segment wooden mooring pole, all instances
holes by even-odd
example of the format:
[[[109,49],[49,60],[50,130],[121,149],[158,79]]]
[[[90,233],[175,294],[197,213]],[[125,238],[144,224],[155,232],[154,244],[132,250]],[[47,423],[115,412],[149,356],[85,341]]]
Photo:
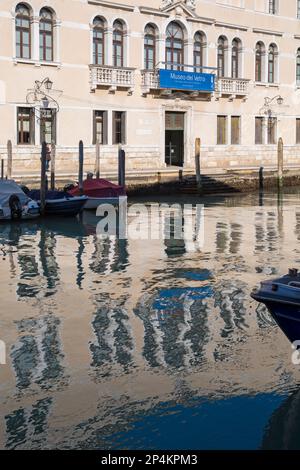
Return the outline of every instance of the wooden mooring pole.
[[[262,167],[260,167],[259,172],[259,191],[262,192],[263,192],[264,188],[264,168]]]
[[[47,146],[46,142],[42,142],[41,159],[41,171],[40,192],[40,205],[41,203],[40,209],[41,215],[44,215],[45,213],[46,198],[47,180],[46,170],[47,162]]]
[[[12,144],[11,140],[8,140],[7,145],[7,179],[11,179],[12,175]]]
[[[1,179],[4,179],[4,161],[5,160],[1,159]]]
[[[197,188],[198,192],[202,192],[201,170],[200,164],[201,146],[201,140],[200,138],[196,138],[195,143],[195,160],[196,178]]]
[[[56,147],[54,142],[52,142],[51,147],[51,158],[50,162],[51,170],[51,190],[55,190],[55,165],[56,151]]]
[[[262,167],[260,167],[259,172],[259,206],[263,206],[264,198],[264,168]]]
[[[283,183],[283,149],[284,151],[283,144],[283,139],[280,137],[278,141],[277,155],[278,169],[278,191],[280,192],[282,191]]]
[[[79,145],[79,171],[78,182],[80,195],[83,195],[83,175],[84,157],[84,149],[83,142],[84,141],[80,140]]]
[[[126,179],[126,157],[125,150],[121,147],[123,146],[119,145],[118,154],[118,182],[119,186],[125,187]]]
[[[95,167],[96,178],[99,179],[100,177],[100,144],[98,140],[96,143],[96,169]]]

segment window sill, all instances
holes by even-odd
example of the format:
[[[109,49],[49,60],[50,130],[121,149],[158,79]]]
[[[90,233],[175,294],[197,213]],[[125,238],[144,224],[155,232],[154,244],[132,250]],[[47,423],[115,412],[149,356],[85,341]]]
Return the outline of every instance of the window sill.
[[[42,66],[57,67],[61,67],[61,63],[53,61],[48,61],[50,62],[45,61],[41,61],[34,64],[37,66]]]
[[[36,145],[37,144],[31,144],[33,143],[28,144],[22,143],[17,143],[17,147],[20,148],[28,149],[29,148],[35,149]]]
[[[279,83],[275,83],[263,82],[255,82],[255,86],[263,86],[267,88],[272,87],[277,88],[279,87]]]
[[[33,66],[39,67],[44,66],[57,67],[61,67],[61,63],[52,61],[52,62],[33,60],[35,59],[27,59],[17,58],[13,58],[13,61],[15,65],[22,64],[35,65]]]
[[[27,64],[34,65],[35,63],[35,61],[31,59],[14,58],[13,57],[13,61],[15,65],[20,64],[18,63],[23,64]]]

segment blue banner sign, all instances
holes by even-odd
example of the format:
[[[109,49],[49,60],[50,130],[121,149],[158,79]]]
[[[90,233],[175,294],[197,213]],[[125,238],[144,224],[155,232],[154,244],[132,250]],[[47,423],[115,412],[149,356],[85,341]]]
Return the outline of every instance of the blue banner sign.
[[[160,88],[174,89],[181,90],[188,90],[208,92],[214,92],[215,88],[215,75],[207,73],[200,73],[181,71],[160,69],[159,72],[160,84]]]

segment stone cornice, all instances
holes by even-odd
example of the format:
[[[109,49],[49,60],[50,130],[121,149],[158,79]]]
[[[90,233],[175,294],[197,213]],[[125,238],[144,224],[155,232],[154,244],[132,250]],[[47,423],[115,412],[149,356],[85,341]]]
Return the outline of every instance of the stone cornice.
[[[193,23],[199,23],[211,25],[215,24],[215,20],[211,18],[195,17],[197,18],[187,18],[187,21]]]
[[[169,13],[164,12],[160,10],[145,6],[142,6],[138,8],[142,14],[146,14],[163,17],[168,17],[170,16]]]
[[[253,28],[253,32],[256,33],[258,33],[270,35],[281,37],[283,36],[283,32],[274,31],[268,30],[257,28]]]
[[[94,5],[98,5],[109,8],[118,9],[129,11],[133,12],[134,11],[136,7],[135,6],[122,4],[108,1],[104,0],[88,0],[88,4]]]
[[[223,22],[219,21],[216,21],[215,24],[216,27],[222,27],[230,29],[234,29],[242,31],[248,31],[248,27],[245,26],[228,23]]]

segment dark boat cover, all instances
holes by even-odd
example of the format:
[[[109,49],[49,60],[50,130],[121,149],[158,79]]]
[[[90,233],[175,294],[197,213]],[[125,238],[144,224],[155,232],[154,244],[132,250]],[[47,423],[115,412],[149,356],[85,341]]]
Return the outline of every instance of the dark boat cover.
[[[46,191],[46,200],[54,200],[73,197],[73,196],[64,191],[48,190],[50,191]],[[31,190],[28,194],[28,196],[32,199],[37,200],[35,201],[40,201],[40,190]]]
[[[111,182],[104,179],[98,179],[86,179],[83,183],[83,195],[93,198],[105,198],[125,196],[126,192],[124,188]],[[80,192],[77,184],[76,187],[67,192],[73,196],[79,196]]]

